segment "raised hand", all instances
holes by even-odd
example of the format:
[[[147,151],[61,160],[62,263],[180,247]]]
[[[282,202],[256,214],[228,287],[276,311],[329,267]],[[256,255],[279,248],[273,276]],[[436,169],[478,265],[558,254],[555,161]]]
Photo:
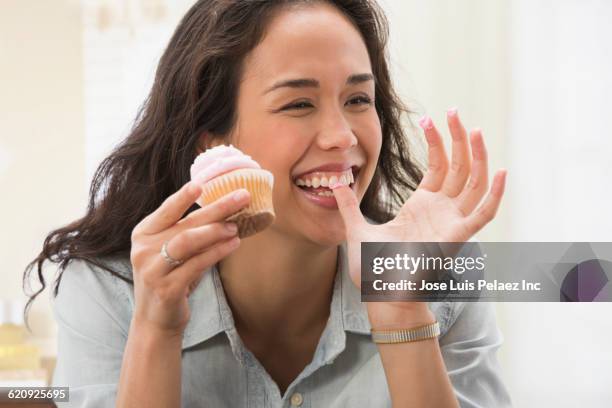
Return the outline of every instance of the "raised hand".
[[[358,199],[349,187],[337,185],[332,187],[340,212],[345,224],[351,277],[357,287],[361,286],[360,261],[360,243],[368,241],[377,242],[465,242],[494,218],[499,207],[504,191],[506,171],[501,169],[495,174],[490,190],[484,201],[478,206],[488,189],[488,168],[487,153],[480,128],[470,131],[470,143],[468,144],[468,135],[457,114],[457,110],[453,109],[448,112],[447,120],[452,138],[452,158],[450,165],[441,136],[429,117],[422,118],[419,123],[424,130],[428,146],[428,169],[417,189],[403,205],[395,218],[385,224],[373,225],[367,223],[360,211]]]

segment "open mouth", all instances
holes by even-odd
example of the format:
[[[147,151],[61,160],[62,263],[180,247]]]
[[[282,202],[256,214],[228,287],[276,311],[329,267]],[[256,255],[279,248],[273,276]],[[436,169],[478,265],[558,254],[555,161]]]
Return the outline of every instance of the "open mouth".
[[[341,184],[353,188],[354,185],[359,173],[359,167],[354,166],[346,170],[338,172],[321,171],[317,171],[299,176],[293,180],[294,184],[298,186],[301,189],[311,194],[324,197],[333,197],[333,193],[329,186],[339,182]]]

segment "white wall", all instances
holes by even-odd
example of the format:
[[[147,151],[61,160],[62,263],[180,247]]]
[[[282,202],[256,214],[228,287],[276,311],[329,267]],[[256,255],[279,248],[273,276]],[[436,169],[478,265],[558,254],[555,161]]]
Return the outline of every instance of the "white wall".
[[[608,1],[550,0],[545,1],[517,0],[512,3],[510,18],[512,84],[509,137],[510,157],[509,171],[514,173],[509,188],[515,192],[510,203],[514,221],[509,236],[512,240],[539,241],[612,241],[612,222],[608,204],[612,199],[609,178],[612,168],[609,157],[612,152],[612,132],[608,124],[612,102],[612,3]],[[609,407],[612,400],[612,351],[609,346],[612,335],[612,304],[554,304],[505,304],[505,324],[509,373],[516,400],[526,402],[520,406],[546,406],[557,394],[563,397],[555,400],[556,407]]]
[[[41,250],[43,239],[50,230],[61,226],[83,213],[86,195],[85,182],[83,83],[82,78],[82,53],[80,7],[73,1],[47,1],[1,0],[0,5],[0,193],[1,212],[0,257],[2,261],[0,297],[6,299],[25,299],[21,289],[21,275],[25,266]],[[43,292],[32,313],[32,325],[38,340],[51,339],[44,345],[46,354],[54,351],[54,325],[51,319],[47,302],[48,294]]]
[[[118,142],[124,138],[128,133],[138,109],[144,101],[152,85],[157,63],[178,22],[193,1],[187,0],[137,2],[89,0],[81,0],[82,10],[83,64],[85,108],[86,185],[89,183],[97,166]],[[149,7],[138,7],[142,4]]]
[[[612,3],[608,1],[550,0],[516,0],[511,2],[483,0],[390,1],[383,1],[391,22],[396,79],[405,96],[440,123],[444,123],[444,109],[456,104],[469,127],[482,126],[491,157],[491,171],[500,167],[508,168],[508,182],[505,198],[497,218],[478,237],[484,241],[611,241],[612,219],[607,210],[612,197],[608,176],[611,172],[612,135],[607,122],[612,104]],[[608,345],[612,336],[612,304],[579,304],[507,303],[498,305],[498,319],[507,341],[500,355],[516,407],[539,407],[553,404],[557,407],[605,407],[612,401],[612,353]]]
[[[431,1],[409,0],[380,0],[390,22],[390,49],[394,78],[402,96],[410,108],[417,112],[414,119],[425,113],[433,118],[439,129],[446,131],[446,111],[452,107],[458,107],[460,116],[468,128],[481,127],[488,150],[491,172],[502,167],[507,167],[507,113],[509,100],[508,79],[508,50],[506,46],[508,18],[506,2],[483,0],[439,0]],[[504,236],[510,222],[508,204],[504,202],[501,206],[496,221],[479,234],[481,241],[497,240]],[[450,136],[446,133],[447,151],[450,152]]]

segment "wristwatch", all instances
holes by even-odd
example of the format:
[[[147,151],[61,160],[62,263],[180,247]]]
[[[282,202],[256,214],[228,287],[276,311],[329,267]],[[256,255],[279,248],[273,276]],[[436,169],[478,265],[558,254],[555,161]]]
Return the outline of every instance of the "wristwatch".
[[[379,330],[371,330],[372,340],[376,343],[382,344],[399,343],[420,341],[437,337],[440,335],[440,327],[437,321],[430,324],[409,329]]]

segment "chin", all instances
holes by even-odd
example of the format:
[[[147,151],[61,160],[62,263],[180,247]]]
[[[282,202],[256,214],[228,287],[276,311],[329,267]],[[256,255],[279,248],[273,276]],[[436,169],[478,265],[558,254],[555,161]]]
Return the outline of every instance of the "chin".
[[[346,240],[346,236],[342,219],[339,219],[338,222],[334,222],[324,225],[315,225],[316,228],[310,228],[306,231],[302,231],[302,235],[304,236],[310,241],[318,245],[327,247],[339,245]]]

